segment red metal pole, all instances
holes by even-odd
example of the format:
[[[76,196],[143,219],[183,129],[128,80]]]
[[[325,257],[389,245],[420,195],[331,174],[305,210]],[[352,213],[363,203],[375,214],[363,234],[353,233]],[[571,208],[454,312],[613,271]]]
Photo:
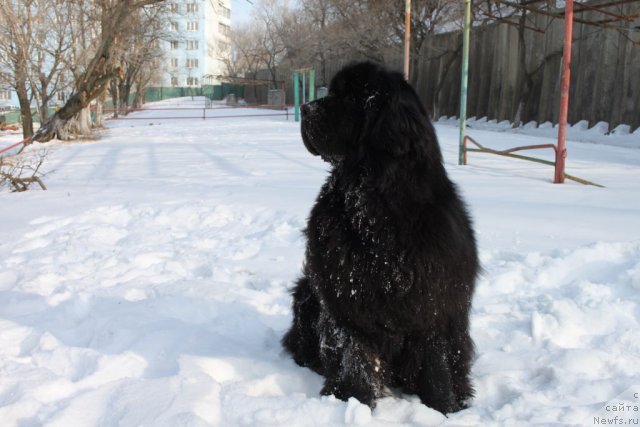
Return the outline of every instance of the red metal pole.
[[[409,80],[410,74],[410,53],[411,31],[411,0],[405,0],[405,30],[404,53],[404,75],[406,80]]]
[[[10,150],[26,143],[32,138],[30,137],[27,138],[19,142],[4,148],[0,149],[0,154],[10,151]]]
[[[573,0],[565,0],[565,27],[563,57],[563,69],[561,87],[561,93],[558,138],[556,150],[556,155],[554,183],[564,183],[565,162],[567,154],[566,147],[566,138],[568,111],[570,80],[570,72],[572,43],[573,21]]]

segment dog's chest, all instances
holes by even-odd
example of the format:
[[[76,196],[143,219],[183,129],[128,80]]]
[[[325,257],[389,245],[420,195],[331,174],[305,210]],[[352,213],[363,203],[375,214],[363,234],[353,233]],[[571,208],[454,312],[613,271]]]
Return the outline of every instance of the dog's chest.
[[[365,183],[363,179],[349,185],[340,182],[337,178],[332,177],[327,182],[321,192],[314,212],[311,219],[321,228],[322,236],[328,241],[345,240],[351,243],[357,242],[364,245],[378,245],[379,250],[387,247],[393,238],[389,232],[392,227],[385,209],[379,201],[379,197]]]
[[[323,188],[310,217],[308,232],[309,254],[314,265],[312,270],[320,275],[325,283],[331,283],[336,293],[356,299],[364,288],[369,288],[366,292],[371,293],[370,284],[375,283],[378,291],[388,295],[395,292],[404,293],[413,281],[413,275],[407,273],[405,252],[398,240],[389,216],[385,214],[385,208],[377,203],[376,196],[361,183],[353,186],[340,186],[329,180]]]

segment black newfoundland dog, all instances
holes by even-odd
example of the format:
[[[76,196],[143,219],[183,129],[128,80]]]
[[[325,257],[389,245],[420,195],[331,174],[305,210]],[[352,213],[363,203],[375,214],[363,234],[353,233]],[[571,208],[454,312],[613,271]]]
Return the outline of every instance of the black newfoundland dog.
[[[466,407],[474,392],[469,378],[473,347],[469,332],[469,314],[475,281],[479,266],[471,222],[459,195],[446,173],[435,132],[417,95],[400,74],[370,63],[359,63],[344,68],[332,79],[328,96],[302,106],[302,136],[306,148],[331,164],[331,172],[312,209],[305,232],[308,241],[303,274],[293,290],[293,324],[281,341],[299,365],[310,368],[326,378],[321,394],[345,400],[352,396],[372,407],[388,388],[419,396],[423,403],[443,413],[454,412]]]

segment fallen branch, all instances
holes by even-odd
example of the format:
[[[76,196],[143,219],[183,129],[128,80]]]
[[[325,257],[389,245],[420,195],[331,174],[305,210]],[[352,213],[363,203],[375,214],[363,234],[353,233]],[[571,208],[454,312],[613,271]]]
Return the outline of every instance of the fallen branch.
[[[34,183],[38,184],[42,190],[48,190],[40,177],[44,175],[39,171],[47,156],[47,151],[43,150],[35,156],[27,157],[20,156],[18,157],[0,157],[0,190],[6,185],[11,187],[11,192],[23,192],[28,190],[30,185]]]

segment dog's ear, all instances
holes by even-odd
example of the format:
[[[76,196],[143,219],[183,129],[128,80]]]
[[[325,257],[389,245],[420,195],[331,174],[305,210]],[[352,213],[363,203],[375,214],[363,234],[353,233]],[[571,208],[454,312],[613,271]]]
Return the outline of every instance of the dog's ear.
[[[380,99],[375,100],[373,108],[374,112],[367,124],[367,136],[373,149],[379,152],[396,157],[407,155],[419,156],[425,152],[427,142],[434,139],[435,135],[426,112],[414,90],[403,78],[395,80],[387,93],[381,94]]]

